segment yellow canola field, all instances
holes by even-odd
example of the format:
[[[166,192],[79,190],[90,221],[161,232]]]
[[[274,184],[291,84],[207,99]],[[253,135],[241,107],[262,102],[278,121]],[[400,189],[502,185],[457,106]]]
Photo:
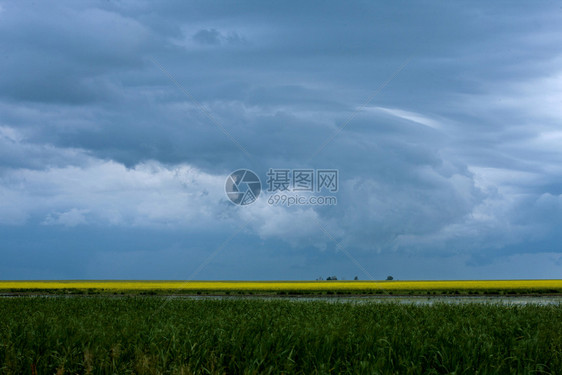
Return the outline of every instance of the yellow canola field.
[[[562,280],[466,280],[444,281],[95,281],[0,281],[0,290],[19,289],[92,289],[119,290],[192,290],[225,291],[247,290],[260,291],[297,291],[350,290],[457,290],[504,289],[510,290],[519,289],[562,289]]]

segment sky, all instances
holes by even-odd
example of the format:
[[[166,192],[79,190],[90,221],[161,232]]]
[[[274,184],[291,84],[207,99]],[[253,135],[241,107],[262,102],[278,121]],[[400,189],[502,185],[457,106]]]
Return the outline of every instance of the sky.
[[[379,280],[391,275],[400,280],[562,278],[562,7],[559,2],[417,1],[376,2],[370,1],[242,1],[103,1],[11,2],[0,0],[0,279],[310,280],[335,275],[343,279]],[[321,170],[337,171],[338,191],[302,192],[268,189],[268,171]],[[241,169],[253,171],[261,181],[261,195],[251,204],[234,204],[224,190],[230,173]],[[272,204],[272,198],[304,196],[307,204]],[[310,204],[309,197],[335,197],[336,205]]]

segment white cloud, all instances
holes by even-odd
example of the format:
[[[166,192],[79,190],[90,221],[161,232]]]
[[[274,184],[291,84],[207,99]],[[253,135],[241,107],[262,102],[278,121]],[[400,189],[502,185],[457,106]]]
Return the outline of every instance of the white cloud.
[[[0,221],[4,223],[21,224],[28,217],[42,217],[42,223],[53,225],[104,224],[134,226],[188,226],[199,227],[209,224],[219,216],[222,209],[224,176],[210,175],[186,164],[166,166],[156,162],[147,162],[130,169],[119,163],[91,158],[86,166],[74,166],[54,167],[43,170],[14,169],[6,171],[0,178],[1,193],[4,198],[0,203]]]
[[[325,220],[320,217],[313,207],[295,207],[291,209],[281,206],[268,205],[267,200],[267,195],[263,197],[250,206],[241,207],[238,213],[241,220],[249,224],[249,227],[263,239],[273,238],[280,239],[294,246],[312,246],[323,249],[330,240],[322,232],[319,223],[326,225]]]
[[[373,107],[367,109],[371,110],[386,113],[396,117],[417,123],[432,128],[437,129],[441,129],[441,123],[425,115],[418,113],[401,109],[380,107]]]
[[[49,225],[61,225],[65,226],[72,227],[83,224],[87,224],[86,215],[91,211],[83,209],[74,209],[74,208],[64,212],[56,212],[48,215],[42,224]]]
[[[23,139],[23,135],[16,129],[11,127],[5,126],[0,126],[0,140],[4,141],[17,142],[21,142]]]

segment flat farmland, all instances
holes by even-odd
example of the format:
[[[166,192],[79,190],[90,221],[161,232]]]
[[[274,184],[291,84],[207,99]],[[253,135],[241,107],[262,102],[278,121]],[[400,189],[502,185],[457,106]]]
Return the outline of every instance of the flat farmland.
[[[167,281],[93,281],[4,281],[0,284],[0,366],[0,374],[107,374],[226,374],[291,373],[302,374],[363,373],[430,374],[467,373],[497,374],[510,373],[560,374],[562,367],[562,306],[560,302],[561,280],[441,281],[321,281],[317,282]],[[460,298],[483,303],[450,303],[452,294],[466,295]],[[292,295],[315,298],[278,298]],[[432,303],[416,304],[420,298]],[[492,294],[489,299],[480,294]],[[176,298],[168,296],[197,296]]]
[[[451,374],[532,374],[561,374],[562,364],[562,311],[560,305],[531,305],[468,304],[456,305],[437,303],[429,306],[389,303],[330,303],[324,298],[309,300],[242,298],[197,299],[169,298],[158,296],[134,296],[114,297],[100,295],[87,298],[72,296],[0,297],[0,374],[7,374],[260,374]]]

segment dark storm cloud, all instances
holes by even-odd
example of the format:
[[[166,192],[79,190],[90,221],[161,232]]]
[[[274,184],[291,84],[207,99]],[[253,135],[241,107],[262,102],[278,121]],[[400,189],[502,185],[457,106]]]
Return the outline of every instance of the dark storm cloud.
[[[472,260],[524,253],[525,245],[539,241],[543,252],[557,253],[555,230],[561,221],[559,104],[562,90],[559,8],[549,4],[455,2],[398,2],[390,4],[327,2],[264,3],[260,2],[70,2],[50,3],[0,3],[0,171],[1,223],[24,225],[34,220],[48,226],[122,225],[197,227],[191,220],[201,214],[211,234],[226,230],[221,225],[239,220],[249,224],[249,243],[289,244],[304,251],[299,268],[317,271],[310,263],[319,248],[329,249],[332,244],[312,221],[318,220],[342,243],[368,260],[376,252],[456,257],[453,265]],[[264,175],[268,168],[326,167],[340,169],[342,187],[337,207],[273,211],[261,205],[245,212],[223,204],[215,185],[230,171],[246,166]],[[162,195],[177,198],[190,212],[183,217]],[[197,171],[189,181],[174,176],[190,168]],[[85,191],[80,192],[59,183],[68,180]],[[326,265],[335,259],[328,249]],[[295,266],[286,255],[285,267]],[[186,184],[186,195],[178,188]]]
[[[0,92],[4,97],[19,101],[25,101],[68,104],[79,104],[103,99],[109,93],[103,88],[107,83],[108,75],[141,65],[141,52],[147,49],[151,41],[151,36],[146,28],[133,19],[103,10],[89,7],[75,8],[59,3],[50,5],[39,3],[32,7],[11,4],[4,9],[5,16],[0,23],[0,38],[3,46],[2,77],[0,81]]]

